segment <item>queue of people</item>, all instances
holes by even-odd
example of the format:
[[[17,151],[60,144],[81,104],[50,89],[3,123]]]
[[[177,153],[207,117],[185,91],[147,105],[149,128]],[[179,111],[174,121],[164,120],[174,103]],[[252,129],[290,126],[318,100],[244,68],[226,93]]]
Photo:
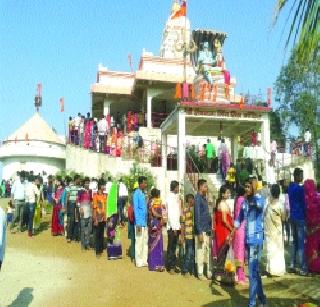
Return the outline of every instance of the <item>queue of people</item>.
[[[200,280],[213,279],[218,282],[231,284],[235,283],[242,284],[249,282],[249,306],[255,306],[257,297],[262,306],[266,304],[266,297],[263,290],[261,275],[276,277],[289,273],[295,273],[304,276],[314,273],[320,273],[320,199],[313,181],[308,179],[302,186],[302,173],[301,169],[296,169],[294,175],[295,180],[287,187],[281,187],[277,184],[272,185],[270,189],[255,177],[249,177],[243,184],[238,187],[234,205],[230,206],[231,188],[227,185],[223,185],[220,189],[219,197],[211,215],[206,197],[208,187],[205,180],[199,180],[197,195],[187,194],[184,202],[179,193],[179,183],[173,180],[170,185],[170,194],[164,202],[159,201],[159,191],[152,189],[150,199],[144,193],[145,187],[145,178],[139,178],[139,186],[133,194],[133,210],[135,221],[128,221],[135,229],[135,237],[128,235],[131,240],[131,247],[135,246],[135,253],[130,254],[137,267],[147,266],[152,271],[164,271],[165,267],[170,274],[195,275]],[[287,237],[291,245],[291,256],[290,261],[286,266],[285,253],[286,223],[289,223],[292,234]],[[163,234],[161,230],[161,225],[166,227],[168,239],[167,246],[167,256],[164,260]],[[263,251],[267,255],[264,270],[260,271],[260,263]],[[248,263],[248,280],[245,271],[245,264]],[[306,225],[307,232],[302,232]]]
[[[166,199],[162,201],[160,190],[152,188],[149,195],[147,191],[147,177],[140,176],[130,196],[124,182],[98,180],[82,179],[77,175],[72,178],[48,178],[47,199],[53,205],[51,231],[53,236],[65,236],[67,242],[79,242],[83,250],[94,249],[96,256],[101,257],[106,250],[108,259],[121,259],[123,253],[120,233],[128,217],[128,237],[131,243],[127,254],[138,268],[147,267],[151,271],[162,272],[166,270],[171,274],[181,274],[186,277],[193,275],[200,280],[213,280],[220,283],[235,284],[245,284],[249,281],[249,306],[255,306],[257,297],[262,306],[266,304],[266,297],[263,290],[261,275],[272,276],[281,276],[288,272],[305,276],[311,273],[320,273],[320,195],[313,180],[306,180],[303,184],[303,171],[297,167],[294,172],[294,180],[288,187],[275,184],[269,188],[260,182],[260,178],[252,177],[245,179],[244,184],[238,186],[234,202],[229,202],[233,192],[229,184],[221,186],[219,196],[211,214],[207,198],[208,186],[205,180],[199,179],[197,195],[188,194],[183,197],[180,193],[180,187],[177,181],[170,182],[170,192]],[[12,188],[14,214],[11,227],[13,229],[17,223],[19,228],[27,226],[29,237],[33,235],[36,222],[37,203],[44,200],[43,192],[40,188],[40,180],[29,175],[27,183],[22,172]],[[286,266],[285,255],[285,237],[291,245],[290,261]],[[260,272],[260,262],[263,251],[266,255],[266,264],[263,272]],[[167,233],[166,258],[164,251],[164,226]],[[3,260],[4,248],[2,247],[0,254]],[[127,217],[124,211],[127,206]]]

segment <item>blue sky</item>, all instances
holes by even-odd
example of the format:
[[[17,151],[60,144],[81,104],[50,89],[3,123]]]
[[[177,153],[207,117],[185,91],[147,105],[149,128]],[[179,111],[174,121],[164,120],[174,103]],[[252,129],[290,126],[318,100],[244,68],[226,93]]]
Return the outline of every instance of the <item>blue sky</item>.
[[[45,119],[57,129],[60,134],[64,133],[64,118],[77,113],[90,111],[90,85],[95,82],[98,63],[102,63],[112,70],[129,70],[128,53],[132,53],[135,69],[143,48],[158,54],[160,47],[162,32],[170,11],[172,0],[63,0],[43,0],[39,1],[25,0],[1,0],[0,5],[0,103],[1,107],[0,118],[0,140],[4,139],[30,117],[34,111],[33,101],[37,82],[43,82],[43,107],[41,112]],[[281,41],[283,16],[276,28],[271,29],[274,4],[274,0],[188,0],[188,14],[192,28],[211,28],[229,33],[225,44],[224,53],[228,68],[238,81],[237,92],[246,92],[257,93],[260,88],[264,90],[273,85],[284,59],[284,37]],[[65,99],[65,114],[59,112],[59,99],[62,95]]]

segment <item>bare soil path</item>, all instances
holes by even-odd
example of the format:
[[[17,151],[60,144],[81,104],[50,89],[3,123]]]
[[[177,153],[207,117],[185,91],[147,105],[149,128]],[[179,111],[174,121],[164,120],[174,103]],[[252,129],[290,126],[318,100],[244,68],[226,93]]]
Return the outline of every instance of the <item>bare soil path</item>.
[[[212,284],[208,281],[199,281],[193,277],[172,276],[167,273],[149,272],[147,268],[137,269],[125,255],[123,260],[109,261],[104,257],[97,259],[92,251],[82,252],[78,243],[67,244],[64,237],[51,237],[50,228],[43,231],[32,239],[28,238],[26,233],[8,234],[6,258],[0,276],[0,306],[106,306],[232,306],[239,307],[247,305],[248,287],[242,287],[230,288]],[[268,306],[295,306],[299,303],[312,302],[320,302],[320,277],[305,278],[289,275],[282,278],[262,280],[268,299]],[[124,229],[122,233],[124,255],[128,246],[127,233]],[[5,201],[0,199],[0,204],[4,205]],[[48,224],[43,225],[48,228]]]

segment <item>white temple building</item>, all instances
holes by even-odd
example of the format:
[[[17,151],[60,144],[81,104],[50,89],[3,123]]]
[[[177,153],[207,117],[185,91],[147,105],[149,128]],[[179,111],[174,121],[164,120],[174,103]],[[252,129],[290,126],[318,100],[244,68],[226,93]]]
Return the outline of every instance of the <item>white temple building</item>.
[[[65,140],[57,135],[44,119],[40,116],[39,112],[34,112],[36,113],[19,128],[2,142],[0,149],[0,161],[3,167],[2,172],[2,178],[6,180],[15,177],[17,171],[33,171],[34,174],[43,174],[44,171],[47,175],[55,175],[57,172],[65,169],[65,161],[66,157],[65,150]]]

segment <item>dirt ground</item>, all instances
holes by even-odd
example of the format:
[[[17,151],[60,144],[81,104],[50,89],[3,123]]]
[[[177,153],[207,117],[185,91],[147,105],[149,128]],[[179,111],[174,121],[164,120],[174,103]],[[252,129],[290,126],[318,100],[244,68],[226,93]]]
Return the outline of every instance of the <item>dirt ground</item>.
[[[247,305],[248,287],[221,287],[208,281],[199,281],[192,277],[172,276],[167,273],[149,272],[147,268],[137,269],[125,255],[128,247],[128,243],[126,229],[122,232],[124,260],[108,261],[105,254],[104,258],[97,259],[92,251],[82,252],[78,243],[67,244],[64,237],[51,237],[49,223],[43,223],[44,230],[38,235],[30,239],[26,233],[8,234],[6,257],[0,276],[0,306],[128,306],[232,306],[239,307]],[[271,278],[263,279],[263,284],[268,300],[268,306],[295,306],[299,303],[313,302],[320,304],[320,277],[303,278],[292,275],[287,275],[282,278]],[[4,205],[5,201],[0,199],[0,204]]]

